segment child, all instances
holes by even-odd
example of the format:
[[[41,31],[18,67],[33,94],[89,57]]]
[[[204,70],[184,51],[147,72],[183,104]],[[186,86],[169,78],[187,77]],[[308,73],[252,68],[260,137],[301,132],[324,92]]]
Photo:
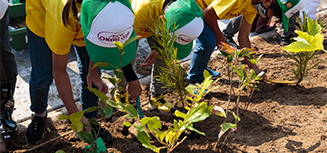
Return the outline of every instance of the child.
[[[169,29],[173,29],[174,24],[176,24],[175,30],[175,34],[180,36],[173,45],[177,48],[177,58],[181,59],[185,57],[189,54],[192,49],[193,41],[201,32],[203,28],[203,22],[201,9],[197,5],[194,0],[179,0],[175,2],[172,0],[132,0],[132,5],[135,15],[135,19],[134,24],[136,35],[140,35],[139,39],[147,38],[149,45],[152,50],[148,57],[144,61],[141,66],[148,66],[153,64],[151,76],[150,93],[150,106],[155,108],[162,112],[166,113],[170,112],[174,105],[164,99],[162,93],[165,91],[154,77],[158,74],[158,67],[163,66],[163,62],[159,59],[157,59],[158,53],[153,45],[157,43],[151,37],[153,34],[149,28],[155,29],[153,22],[159,20],[159,15],[165,14],[161,17],[166,17],[167,23]],[[120,93],[116,93],[116,98],[117,100],[129,98],[121,95],[126,94],[124,91]]]
[[[200,6],[203,11],[203,14],[205,22],[204,29],[200,36],[196,40],[196,44],[192,58],[190,64],[190,69],[188,73],[187,79],[189,79],[191,83],[202,82],[203,78],[203,72],[207,66],[209,60],[212,53],[217,45],[220,45],[220,42],[225,42],[225,38],[218,26],[217,20],[224,19],[229,19],[241,15],[243,15],[240,25],[239,33],[238,38],[239,44],[241,48],[247,47],[248,48],[252,48],[249,39],[249,35],[252,23],[257,13],[258,13],[265,18],[269,18],[272,16],[282,12],[287,14],[287,18],[284,14],[283,19],[283,25],[285,22],[284,28],[288,29],[288,19],[289,15],[302,9],[302,3],[299,2],[299,0],[291,0],[280,2],[282,0],[233,0],[229,1],[219,0],[213,0],[209,1],[201,0],[197,0],[198,5]],[[250,62],[248,57],[245,57],[245,61],[251,70],[253,68],[257,75],[261,70],[255,65]],[[278,11],[278,7],[283,7],[282,11]],[[264,74],[263,79],[266,78]]]
[[[75,47],[78,62],[79,72],[81,80],[81,97],[82,109],[86,109],[93,106],[97,106],[98,102],[98,97],[93,93],[89,91],[86,87],[96,87],[105,94],[109,89],[102,81],[100,77],[99,68],[92,69],[93,65],[87,53],[81,27],[79,21],[79,12],[81,8],[82,0],[64,0],[58,1],[35,0],[26,2],[26,20],[30,55],[32,66],[30,85],[31,109],[35,114],[26,132],[26,141],[30,144],[36,144],[42,139],[44,126],[46,121],[47,113],[46,109],[49,87],[54,77],[58,92],[69,114],[78,112],[72,93],[71,86],[66,69],[68,60],[68,56],[71,46]],[[112,140],[112,136],[108,131],[96,125],[90,124],[96,131],[100,128],[99,136],[104,142],[108,142]],[[85,124],[89,124],[86,118],[93,118],[97,115],[96,111],[89,113],[85,113],[81,120]],[[109,4],[111,1],[105,1],[95,0],[92,4],[105,12],[106,8],[101,8],[94,4],[104,5],[103,3]],[[97,15],[87,9],[84,11],[90,13]],[[127,6],[129,2],[124,1]],[[96,30],[97,28],[91,30]]]

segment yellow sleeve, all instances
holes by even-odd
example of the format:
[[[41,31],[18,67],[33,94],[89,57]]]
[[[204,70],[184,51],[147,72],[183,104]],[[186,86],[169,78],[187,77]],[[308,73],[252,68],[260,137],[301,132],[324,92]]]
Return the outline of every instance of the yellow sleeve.
[[[76,37],[79,32],[80,31],[81,31],[79,23],[74,19],[72,12],[70,12],[69,19],[69,24],[64,25],[62,19],[62,11],[65,4],[66,3],[55,3],[58,5],[54,5],[52,2],[48,2],[47,6],[46,6],[45,27],[45,39],[49,47],[55,54],[62,55],[68,54],[70,50],[71,45],[73,44],[73,40],[74,40],[78,39]]]
[[[139,39],[146,38],[151,36],[153,34],[149,28],[147,27],[154,28],[153,24],[153,20],[157,20],[162,13],[163,2],[165,1],[161,0],[132,0],[132,3],[131,3],[135,16],[134,24],[133,24],[135,31],[136,35],[142,36],[137,39]]]
[[[215,11],[217,16],[218,16],[219,19],[227,19],[226,17],[227,15],[235,4],[236,2],[237,4],[237,0],[214,0],[211,4]],[[230,18],[232,18],[231,16]]]
[[[249,24],[252,24],[253,21],[256,16],[257,12],[256,11],[252,11],[251,13],[244,14],[244,16],[246,20]]]

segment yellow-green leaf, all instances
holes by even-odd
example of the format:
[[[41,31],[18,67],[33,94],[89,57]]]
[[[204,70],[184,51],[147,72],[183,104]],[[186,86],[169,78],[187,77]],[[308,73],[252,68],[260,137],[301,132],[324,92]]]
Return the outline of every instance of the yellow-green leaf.
[[[61,121],[59,120],[70,119],[67,115],[66,115],[61,115],[58,120]]]
[[[121,51],[123,48],[123,44],[122,43],[118,41],[115,41],[113,42],[117,48]]]
[[[304,51],[309,51],[324,50],[323,45],[323,39],[324,39],[323,35],[319,34],[317,34],[314,36],[310,35],[309,33],[296,30],[296,33],[298,33],[298,37],[294,38],[296,41],[287,46],[283,47],[282,49],[286,50],[284,51],[292,52],[296,53]]]
[[[106,67],[110,65],[110,63],[104,62],[97,62],[97,64],[96,62],[92,68],[93,69],[96,67]]]

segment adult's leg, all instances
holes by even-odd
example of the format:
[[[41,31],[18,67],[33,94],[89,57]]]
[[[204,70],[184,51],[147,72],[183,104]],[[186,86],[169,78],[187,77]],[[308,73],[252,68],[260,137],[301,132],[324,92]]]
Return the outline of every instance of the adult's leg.
[[[31,31],[27,28],[28,44],[30,58],[32,67],[29,84],[30,86],[30,94],[31,104],[30,109],[37,114],[39,114],[44,113],[47,107],[49,87],[52,83],[53,82],[52,67],[52,52],[45,40],[45,39],[36,35]]]
[[[190,67],[187,78],[189,80],[198,82],[203,80],[204,79],[203,74],[203,72],[207,67],[210,57],[216,46],[216,38],[214,33],[210,27],[205,22],[203,31],[202,32],[200,36],[196,39],[196,43],[193,54],[191,58]]]

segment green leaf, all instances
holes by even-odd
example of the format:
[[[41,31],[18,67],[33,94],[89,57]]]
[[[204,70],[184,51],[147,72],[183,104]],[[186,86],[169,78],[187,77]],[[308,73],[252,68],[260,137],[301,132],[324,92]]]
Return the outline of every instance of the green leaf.
[[[124,117],[132,119],[135,119],[136,117],[129,115],[131,114],[128,114],[124,115]]]
[[[152,130],[155,132],[157,139],[158,137],[160,141],[164,141],[163,140],[165,137],[167,133],[165,132],[163,132],[157,129]]]
[[[88,118],[88,122],[89,122],[94,125],[99,125],[97,126],[101,125],[93,118],[89,119]]]
[[[200,131],[199,131],[192,126],[188,125],[190,126],[187,126],[187,130],[188,129],[192,131],[194,131],[199,134],[205,136],[205,133]]]
[[[289,45],[282,48],[284,50],[288,52],[292,52],[296,53],[304,51],[309,51],[307,52],[318,50],[324,50],[323,43],[324,36],[320,34],[316,34],[315,36],[310,35],[309,33],[296,30],[296,32],[298,35],[298,37],[294,38],[295,42],[293,42]]]
[[[106,104],[103,108],[103,109],[105,116],[109,118],[109,116],[110,118],[113,113],[113,108],[111,106],[107,105]]]
[[[133,116],[137,117],[138,116],[137,111],[135,108],[136,107],[131,106],[133,105],[127,104],[126,107],[128,112],[132,114]]]
[[[95,95],[101,99],[101,101],[105,102],[106,101],[110,99],[102,92],[94,88],[89,87],[85,87],[94,93]]]
[[[161,129],[162,125],[161,124],[160,118],[157,116],[155,116],[151,118],[150,117],[146,117],[142,119],[141,120],[141,124],[146,125],[147,125],[149,130],[152,131],[156,129]]]
[[[66,115],[63,114],[59,116],[61,117],[58,118],[59,122],[60,120],[71,119]]]
[[[174,116],[180,117],[184,119],[188,117],[187,115],[183,113],[178,110],[176,110],[174,114],[176,115]]]
[[[144,146],[148,148],[151,146],[149,137],[148,136],[145,132],[146,131],[140,131],[142,132],[137,132],[137,138],[142,144]]]
[[[256,60],[254,59],[250,59],[250,61],[252,64],[256,64]]]
[[[83,116],[83,111],[80,111],[76,113],[72,113],[70,116],[71,123],[72,122],[80,121]]]
[[[64,153],[66,152],[62,150],[58,150],[54,153]]]
[[[106,67],[110,65],[110,63],[104,62],[98,62],[96,63],[95,63],[92,69],[94,69],[96,67]]]
[[[309,18],[307,18],[308,24],[308,31],[311,35],[316,36],[314,35],[319,34],[321,33],[321,29],[322,29],[320,25],[319,26],[318,22],[313,20]]]
[[[234,117],[237,121],[238,122],[241,120],[234,112],[230,111],[229,111]]]
[[[122,43],[118,41],[115,41],[113,42],[117,48],[121,51],[123,48],[124,47]]]
[[[84,110],[83,109],[84,113],[89,113],[94,111],[100,108],[97,106],[93,106],[88,108]]]
[[[78,132],[82,131],[83,127],[83,126],[82,122],[78,121],[74,121],[73,123],[72,121],[71,128],[74,132]]]
[[[123,124],[127,127],[129,127],[133,125],[129,122],[124,122]]]
[[[137,40],[137,38],[141,37],[139,35],[137,36],[130,37],[127,41],[126,40],[123,46],[125,47],[126,46],[130,43],[136,40]]]
[[[213,106],[209,107],[207,107],[207,102],[200,102],[202,103],[198,103],[192,108],[189,116],[191,116],[184,122],[193,123],[197,122],[202,121],[208,117],[210,116]]]
[[[84,131],[80,131],[79,133],[78,131],[78,135],[79,139],[80,139],[88,143],[89,144],[93,145],[94,144],[94,140],[92,134]]]
[[[225,112],[223,108],[218,106],[214,106],[212,111],[215,111],[215,115],[216,115],[226,118],[227,117]]]
[[[225,133],[226,131],[232,128],[236,128],[238,126],[236,124],[228,123],[225,123],[221,124],[222,131]]]
[[[117,107],[117,104],[113,101],[109,100],[108,102],[107,100],[107,104],[111,106],[112,107]]]

